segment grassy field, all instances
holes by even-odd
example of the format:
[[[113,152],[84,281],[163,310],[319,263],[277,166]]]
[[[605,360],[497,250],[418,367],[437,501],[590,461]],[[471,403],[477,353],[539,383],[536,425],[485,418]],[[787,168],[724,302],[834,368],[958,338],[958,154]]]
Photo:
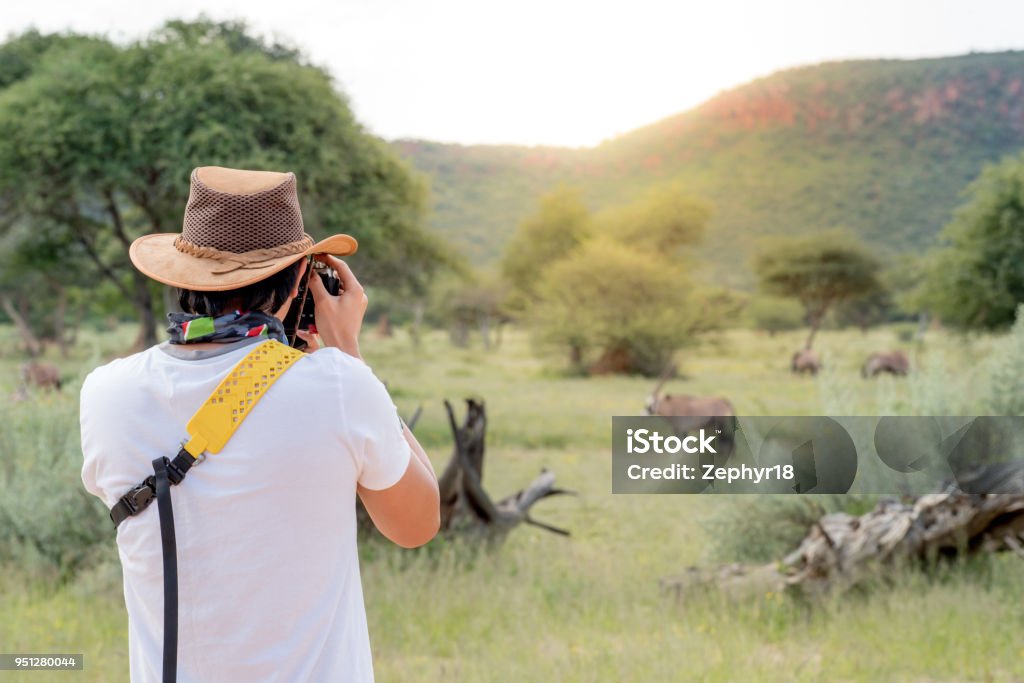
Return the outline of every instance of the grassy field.
[[[611,496],[609,440],[612,414],[639,414],[653,381],[637,378],[576,379],[562,374],[554,361],[535,358],[524,333],[511,330],[498,350],[451,349],[442,333],[432,333],[418,350],[405,338],[363,341],[364,352],[406,416],[422,403],[425,411],[416,432],[439,468],[452,448],[441,400],[477,396],[486,399],[490,425],[484,485],[499,498],[525,485],[545,466],[580,495],[543,501],[534,510],[536,518],[573,531],[567,539],[530,527],[515,530],[503,547],[481,552],[458,542],[437,541],[415,552],[371,542],[362,548],[362,571],[378,681],[1024,681],[1024,564],[1012,556],[950,569],[936,576],[900,575],[885,587],[810,607],[774,593],[737,603],[714,593],[677,602],[659,591],[658,579],[693,565],[722,559],[723,520],[733,520],[740,535],[747,514],[758,515],[756,497]],[[931,333],[921,347],[899,342],[895,328],[868,333],[825,331],[818,342],[829,369],[817,378],[790,376],[786,361],[803,337],[798,333],[769,336],[738,330],[678,356],[684,379],[671,381],[668,391],[728,395],[741,414],[968,414],[979,411],[986,390],[984,357],[993,340]],[[90,555],[87,569],[60,583],[44,558],[13,554],[0,574],[0,651],[84,652],[84,673],[0,674],[0,680],[126,680],[127,666],[126,622],[112,534],[108,546]],[[0,401],[9,420],[0,442],[3,499],[14,500],[32,480],[4,463],[49,459],[35,476],[61,471],[72,487],[77,464],[76,392],[87,369],[108,357],[131,338],[131,329],[84,338],[76,357],[60,362],[70,383],[63,396],[38,396],[20,405],[6,401],[15,384],[18,358],[0,356]],[[905,380],[862,381],[856,371],[868,351],[899,347],[912,352],[917,371]]]

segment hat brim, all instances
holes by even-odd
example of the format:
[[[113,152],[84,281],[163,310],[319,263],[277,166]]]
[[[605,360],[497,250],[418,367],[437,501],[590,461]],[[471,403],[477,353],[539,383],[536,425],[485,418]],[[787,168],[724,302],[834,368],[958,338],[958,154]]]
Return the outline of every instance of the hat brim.
[[[179,233],[154,233],[137,238],[130,246],[129,257],[136,268],[145,275],[159,282],[175,287],[197,291],[222,291],[240,288],[260,281],[280,271],[306,256],[317,254],[329,254],[337,256],[346,256],[356,252],[358,245],[353,237],[343,234],[334,235],[314,244],[305,251],[287,255],[261,263],[260,267],[240,269],[224,273],[212,272],[219,266],[219,262],[182,253],[173,244]]]

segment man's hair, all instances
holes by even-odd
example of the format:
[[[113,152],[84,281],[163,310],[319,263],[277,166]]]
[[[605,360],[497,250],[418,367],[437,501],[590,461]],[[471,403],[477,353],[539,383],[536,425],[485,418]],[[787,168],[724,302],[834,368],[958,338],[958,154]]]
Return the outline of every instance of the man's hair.
[[[262,311],[271,315],[282,307],[295,286],[302,260],[299,261],[265,279],[242,288],[223,291],[196,291],[185,289],[178,289],[178,302],[183,312],[192,314],[215,316],[233,309],[244,311]]]

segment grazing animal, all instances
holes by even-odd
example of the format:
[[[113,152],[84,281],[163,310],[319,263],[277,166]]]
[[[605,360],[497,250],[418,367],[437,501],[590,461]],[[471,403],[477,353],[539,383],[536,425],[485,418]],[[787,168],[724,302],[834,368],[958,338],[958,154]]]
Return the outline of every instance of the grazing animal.
[[[668,378],[666,373],[647,399],[645,407],[648,415],[670,417],[677,432],[685,433],[712,425],[717,422],[714,417],[735,417],[735,409],[728,399],[721,397],[664,394],[662,397],[658,395]]]
[[[878,352],[871,354],[865,362],[861,369],[861,373],[864,378],[874,377],[883,372],[888,372],[897,376],[904,376],[908,373],[909,367],[909,360],[905,354],[901,351],[893,351],[888,353]]]
[[[47,390],[53,389],[59,391],[62,385],[59,371],[57,367],[51,364],[32,361],[22,365],[21,370],[22,381],[24,386],[33,386]]]
[[[795,352],[791,359],[791,372],[801,374],[808,372],[812,375],[816,375],[821,368],[822,364],[819,355],[814,351],[810,349],[802,349]]]

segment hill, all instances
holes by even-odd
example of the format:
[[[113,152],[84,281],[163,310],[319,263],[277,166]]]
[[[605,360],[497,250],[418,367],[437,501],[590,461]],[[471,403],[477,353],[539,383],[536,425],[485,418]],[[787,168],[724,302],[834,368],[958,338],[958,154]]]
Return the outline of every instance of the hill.
[[[871,60],[828,63],[783,71],[720,94],[700,106],[587,149],[501,146],[462,146],[411,140],[394,141],[393,146],[431,179],[435,202],[433,226],[479,264],[493,261],[521,218],[532,210],[539,195],[561,182],[579,186],[594,209],[628,200],[658,182],[681,180],[697,196],[710,202],[716,211],[703,250],[721,281],[742,287],[750,281],[747,259],[756,236],[844,226],[885,252],[917,252],[929,246],[959,201],[959,194],[986,164],[1024,148],[1024,51],[918,60]]]

